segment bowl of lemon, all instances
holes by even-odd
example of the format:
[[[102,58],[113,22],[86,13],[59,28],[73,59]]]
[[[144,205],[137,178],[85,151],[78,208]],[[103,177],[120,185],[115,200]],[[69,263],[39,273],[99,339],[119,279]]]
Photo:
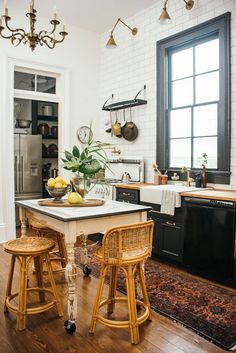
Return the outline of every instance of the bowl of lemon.
[[[71,189],[71,185],[66,182],[62,177],[58,176],[55,178],[49,178],[45,186],[46,190],[48,191],[49,195],[53,197],[55,202],[62,202],[61,198],[67,194]]]

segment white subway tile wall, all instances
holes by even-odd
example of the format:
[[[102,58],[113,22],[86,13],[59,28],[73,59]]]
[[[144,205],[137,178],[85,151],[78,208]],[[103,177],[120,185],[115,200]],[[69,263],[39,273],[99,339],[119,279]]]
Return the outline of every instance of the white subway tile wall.
[[[145,178],[146,182],[153,182],[153,175],[152,164],[156,159],[156,83],[158,79],[156,72],[156,42],[161,39],[211,19],[226,12],[231,12],[231,41],[232,47],[231,54],[232,64],[231,68],[232,74],[232,138],[231,169],[232,173],[230,186],[222,185],[218,185],[221,187],[236,189],[236,0],[195,0],[194,8],[190,11],[186,11],[183,0],[172,0],[168,2],[168,11],[172,19],[171,24],[162,26],[158,23],[158,19],[163,6],[163,1],[156,1],[156,4],[140,12],[129,18],[123,19],[131,27],[135,26],[138,27],[138,33],[135,37],[122,25],[118,25],[114,33],[114,37],[117,44],[117,49],[107,49],[105,46],[109,36],[109,31],[105,33],[101,36],[101,57],[100,80],[100,106],[114,93],[113,102],[129,99],[133,99],[137,92],[146,84],[146,94],[141,93],[139,98],[146,99],[149,104],[132,108],[133,115],[133,119],[139,130],[138,138],[134,142],[129,142],[122,138],[112,136],[104,131],[108,128],[104,124],[105,119],[109,118],[109,112],[101,111],[100,116],[100,136],[101,140],[107,141],[116,145],[121,151],[122,155],[130,156],[135,155],[143,155],[146,167]],[[120,110],[119,115],[119,120],[122,121],[122,113]],[[128,110],[125,117],[129,119]]]

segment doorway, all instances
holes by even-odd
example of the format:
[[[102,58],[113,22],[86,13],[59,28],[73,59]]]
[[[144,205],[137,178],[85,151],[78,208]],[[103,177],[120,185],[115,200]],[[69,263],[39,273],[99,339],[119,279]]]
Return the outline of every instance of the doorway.
[[[3,81],[5,84],[4,93],[1,100],[3,104],[1,110],[3,118],[1,129],[0,148],[1,170],[1,184],[0,203],[2,207],[0,214],[0,222],[1,228],[0,241],[5,241],[14,237],[15,231],[15,215],[14,208],[15,198],[14,159],[14,113],[14,98],[48,102],[58,103],[58,115],[60,118],[60,127],[58,133],[58,139],[60,144],[58,147],[58,159],[60,159],[60,151],[67,149],[69,142],[69,124],[68,119],[70,112],[69,70],[65,68],[60,68],[9,58],[5,58],[3,65],[5,65],[5,74]],[[44,72],[52,74],[57,77],[57,90],[56,95],[50,95],[43,92],[21,91],[14,89],[14,73],[17,68],[26,69],[31,71]]]

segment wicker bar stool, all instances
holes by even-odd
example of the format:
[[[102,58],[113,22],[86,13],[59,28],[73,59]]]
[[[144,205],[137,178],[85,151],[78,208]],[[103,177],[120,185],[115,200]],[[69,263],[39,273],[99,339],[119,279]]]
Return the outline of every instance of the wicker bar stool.
[[[35,237],[24,237],[9,241],[4,244],[4,250],[12,255],[8,279],[4,309],[5,314],[9,310],[17,314],[17,329],[20,331],[25,329],[26,315],[40,313],[50,309],[55,306],[59,316],[63,316],[63,314],[56,286],[53,275],[52,268],[49,256],[49,252],[54,248],[55,244],[51,239]],[[27,288],[27,275],[29,263],[33,257],[34,262],[38,287]],[[27,294],[31,292],[38,292],[40,301],[45,303],[43,305],[27,308]],[[19,262],[19,287],[18,292],[12,294],[12,285],[16,258]],[[49,280],[51,285],[51,289],[45,288],[43,285],[42,261],[45,259]],[[45,295],[47,293],[53,297],[51,301],[45,302]],[[18,305],[14,305],[10,302],[18,296]]]
[[[102,245],[95,254],[96,258],[102,264],[97,293],[92,316],[89,332],[94,334],[97,321],[109,327],[120,328],[130,328],[131,342],[136,345],[139,341],[139,325],[150,318],[150,305],[145,284],[144,267],[144,261],[151,256],[153,231],[154,225],[153,221],[145,221],[147,222],[111,228],[104,235]],[[129,320],[123,321],[117,321],[106,318],[99,314],[99,308],[107,304],[108,314],[112,314],[116,302],[122,302],[127,300],[128,306]],[[126,281],[127,297],[116,296],[117,270],[119,267],[124,273]],[[107,299],[101,301],[105,280],[105,275],[110,268],[110,279],[109,294]],[[143,301],[136,299],[135,282],[134,273],[137,272],[143,298]],[[144,313],[138,317],[137,312],[137,304],[144,309]]]
[[[35,230],[36,234],[40,237],[44,237],[53,239],[56,243],[58,248],[58,251],[52,251],[50,254],[50,260],[53,261],[60,261],[61,267],[61,269],[52,271],[56,272],[60,271],[66,267],[67,261],[67,251],[64,239],[63,234],[62,234],[51,229],[34,219],[34,218],[29,212],[28,215],[28,223],[31,228],[31,229]],[[59,253],[59,256],[56,254]]]

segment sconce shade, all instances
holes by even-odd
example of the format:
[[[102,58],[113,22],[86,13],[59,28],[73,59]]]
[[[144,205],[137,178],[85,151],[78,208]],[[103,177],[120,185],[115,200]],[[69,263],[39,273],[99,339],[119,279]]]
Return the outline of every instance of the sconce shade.
[[[167,13],[167,9],[164,7],[159,18],[159,23],[162,24],[167,24],[171,23],[171,19],[168,12]]]
[[[111,34],[109,39],[106,45],[107,48],[116,48],[117,46],[117,45],[112,34]]]

